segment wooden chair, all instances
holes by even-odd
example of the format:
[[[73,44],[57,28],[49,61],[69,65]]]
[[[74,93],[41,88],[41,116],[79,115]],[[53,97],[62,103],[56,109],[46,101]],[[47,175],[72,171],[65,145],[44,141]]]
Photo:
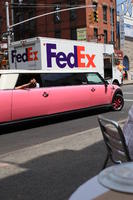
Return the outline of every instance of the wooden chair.
[[[128,148],[126,144],[125,138],[123,134],[122,130],[118,123],[114,121],[103,117],[104,116],[99,115],[98,117],[98,121],[100,126],[103,137],[107,150],[107,155],[102,169],[104,169],[106,166],[109,160],[110,160],[115,164],[119,164],[123,162],[127,162],[131,161],[131,160]]]

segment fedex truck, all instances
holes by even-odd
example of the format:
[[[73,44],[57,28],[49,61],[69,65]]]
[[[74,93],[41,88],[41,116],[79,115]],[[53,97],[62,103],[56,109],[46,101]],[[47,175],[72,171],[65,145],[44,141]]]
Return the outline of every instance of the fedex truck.
[[[113,45],[109,44],[105,44],[90,42],[77,41],[51,38],[39,37],[35,37],[37,38],[28,39],[11,43],[9,51],[9,65],[10,69],[17,69],[38,70],[42,70],[45,72],[85,72],[98,72],[107,80],[115,84],[122,85],[122,74],[117,68],[114,63],[114,50]]]

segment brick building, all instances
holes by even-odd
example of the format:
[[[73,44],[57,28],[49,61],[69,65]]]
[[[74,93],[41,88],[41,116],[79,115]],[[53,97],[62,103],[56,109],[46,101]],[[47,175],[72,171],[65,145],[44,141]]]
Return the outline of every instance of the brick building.
[[[0,13],[0,41],[1,43],[3,33],[6,32],[6,13],[5,2],[7,1],[0,0],[0,8],[1,6]],[[11,16],[10,14],[10,18],[11,20]]]
[[[10,14],[11,24],[13,24],[31,17],[42,14],[52,12],[56,10],[64,9],[78,5],[95,5],[95,8],[88,7],[81,9],[73,10],[54,14],[42,17],[37,19],[15,27],[13,31],[14,31],[14,40],[18,40],[38,36],[42,36],[60,38],[92,41],[108,43],[112,43],[116,45],[116,0],[61,0],[13,0],[7,1],[13,4],[10,7]],[[2,25],[0,30],[0,34],[6,31],[5,22],[5,9],[2,9],[2,12],[0,14],[0,21],[2,21]],[[5,1],[0,0],[0,5],[4,6]],[[96,16],[92,17],[93,14],[98,15],[98,21]]]
[[[128,79],[133,79],[133,53],[132,55],[133,47],[133,0],[131,1],[124,1],[123,3],[119,4],[118,8],[117,25],[117,32],[119,40],[119,47],[122,52],[123,52],[123,56],[122,63],[125,68],[123,69],[126,70],[128,73]],[[123,9],[124,8],[126,9]]]

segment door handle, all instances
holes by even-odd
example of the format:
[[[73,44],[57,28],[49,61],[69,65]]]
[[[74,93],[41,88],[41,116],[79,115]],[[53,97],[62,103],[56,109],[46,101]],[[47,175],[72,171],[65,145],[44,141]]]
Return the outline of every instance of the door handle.
[[[45,92],[41,95],[44,97],[48,97],[50,95],[46,92]]]
[[[91,88],[91,91],[94,92],[95,90],[95,88]]]

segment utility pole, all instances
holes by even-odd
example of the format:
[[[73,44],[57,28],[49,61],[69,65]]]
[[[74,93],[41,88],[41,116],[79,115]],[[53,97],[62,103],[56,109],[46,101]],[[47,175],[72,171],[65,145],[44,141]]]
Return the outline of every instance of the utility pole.
[[[8,47],[9,48],[11,42],[10,31],[10,27],[9,14],[9,6],[8,2],[5,2],[6,10],[6,19],[7,33]]]
[[[114,40],[114,36],[113,38],[114,34],[113,36],[114,29],[113,25],[114,27],[114,25],[113,21],[114,23],[113,18],[113,13],[114,15],[113,11],[113,7],[111,5],[111,41],[113,44]]]
[[[12,8],[11,13],[11,19],[12,17],[11,23],[14,24],[14,8]],[[14,33],[12,36],[12,41],[14,41]],[[11,4],[15,3],[14,2],[14,0],[11,0]],[[12,31],[13,31],[13,30],[12,29]]]
[[[88,7],[93,8],[96,6],[94,5],[86,5],[78,6],[70,8],[62,9],[59,10],[58,8],[58,10],[47,13],[42,14],[31,18],[25,20],[17,23],[15,24],[10,25],[9,14],[9,6],[8,2],[5,2],[6,10],[6,20],[7,24],[6,22],[7,28],[7,33],[8,47],[9,49],[11,42],[11,29],[14,27],[22,24],[36,19],[42,17],[57,13],[68,11],[73,10],[82,9]],[[19,1],[22,2],[22,1],[23,0]]]

